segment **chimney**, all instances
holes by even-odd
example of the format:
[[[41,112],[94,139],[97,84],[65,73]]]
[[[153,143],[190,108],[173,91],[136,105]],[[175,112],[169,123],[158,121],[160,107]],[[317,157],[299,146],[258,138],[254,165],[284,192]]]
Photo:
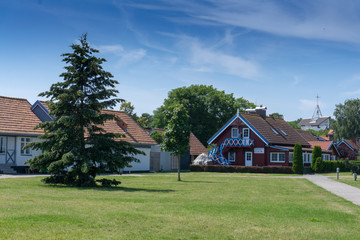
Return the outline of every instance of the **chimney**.
[[[266,120],[266,112],[267,108],[265,105],[264,107],[262,106],[258,107],[254,108],[256,109],[246,109],[245,111],[250,114],[256,114],[260,116],[265,120]]]

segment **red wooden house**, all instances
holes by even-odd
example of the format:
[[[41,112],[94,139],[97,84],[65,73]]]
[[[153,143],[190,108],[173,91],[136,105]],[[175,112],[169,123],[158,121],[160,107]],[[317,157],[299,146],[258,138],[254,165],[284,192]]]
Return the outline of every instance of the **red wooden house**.
[[[359,147],[355,138],[350,139],[352,140],[344,139],[343,139],[337,143],[337,149],[342,158],[347,158],[351,160],[356,160],[358,155],[359,155]]]
[[[266,107],[259,107],[247,110],[247,113],[237,113],[219,130],[209,139],[208,144],[217,144],[209,153],[209,158],[221,165],[259,166],[279,165],[284,166],[291,166],[294,146],[298,142],[302,145],[304,160],[304,165],[310,165],[312,149],[310,144],[293,128],[285,120],[270,117],[266,117]]]

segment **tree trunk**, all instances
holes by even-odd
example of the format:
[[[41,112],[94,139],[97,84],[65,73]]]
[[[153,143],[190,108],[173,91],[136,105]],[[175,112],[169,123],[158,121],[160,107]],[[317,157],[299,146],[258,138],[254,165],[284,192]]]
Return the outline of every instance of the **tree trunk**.
[[[181,159],[179,155],[178,158],[178,181],[181,181],[180,174],[180,159]]]

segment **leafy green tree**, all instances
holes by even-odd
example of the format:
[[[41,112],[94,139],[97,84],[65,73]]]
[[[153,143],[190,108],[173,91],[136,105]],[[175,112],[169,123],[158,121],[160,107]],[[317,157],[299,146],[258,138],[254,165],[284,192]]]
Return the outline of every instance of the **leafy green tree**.
[[[311,168],[314,172],[315,170],[316,162],[319,157],[322,157],[322,151],[320,146],[314,146],[314,148],[312,152],[312,157]]]
[[[300,118],[294,121],[290,121],[288,122],[293,128],[297,129],[301,129],[301,126],[299,124],[302,119],[303,118]]]
[[[303,162],[302,147],[300,143],[296,143],[294,147],[293,160],[292,167],[292,171],[299,174],[303,173]]]
[[[120,111],[124,111],[126,113],[136,121],[138,117],[137,116],[135,112],[134,114],[134,111],[135,107],[133,106],[131,102],[128,102],[124,101],[121,103],[120,110]]]
[[[318,130],[318,131],[311,129],[307,129],[307,131],[308,131],[312,134],[316,136],[326,136],[328,134],[329,130],[330,129]]]
[[[126,113],[132,118],[143,128],[149,128],[153,127],[153,116],[147,113],[143,113],[140,117],[134,112],[135,108],[133,104],[130,102],[125,102],[127,101],[121,103],[120,110],[125,112]]]
[[[178,181],[181,181],[180,174],[180,156],[184,156],[185,153],[189,150],[190,126],[189,116],[185,107],[181,104],[176,106],[171,106],[167,109],[166,114],[169,120],[168,124],[165,128],[164,137],[163,141],[161,145],[164,150],[168,152],[173,152],[174,156],[178,156]]]
[[[277,113],[273,113],[269,114],[269,117],[280,119],[284,119],[284,118],[283,114]]]
[[[44,150],[42,153],[27,161],[32,169],[37,169],[48,172],[52,175],[44,180],[48,183],[61,183],[78,186],[96,186],[95,176],[106,171],[116,172],[120,169],[131,165],[129,163],[139,161],[133,156],[142,152],[134,148],[131,144],[124,141],[114,141],[123,135],[105,132],[101,126],[108,120],[117,119],[113,114],[105,114],[100,110],[114,107],[121,99],[115,98],[118,91],[114,89],[117,82],[110,73],[103,70],[101,64],[107,60],[95,56],[98,50],[91,48],[87,41],[87,36],[83,35],[80,39],[80,43],[71,45],[73,52],[62,54],[66,71],[60,75],[64,81],[53,84],[48,91],[38,94],[49,99],[48,103],[50,114],[54,117],[53,121],[41,123],[36,127],[44,130],[44,134],[39,138],[44,141],[31,143],[25,147]]]
[[[151,137],[159,144],[161,144],[163,142],[163,138],[162,134],[156,131],[155,131],[151,133]]]
[[[334,116],[336,121],[333,122],[333,126],[335,137],[338,141],[343,138],[348,139],[355,137],[360,136],[360,99],[351,99],[345,101],[344,104],[337,104],[334,111]]]
[[[256,106],[254,104],[242,98],[236,98],[231,94],[227,94],[223,91],[218,90],[212,86],[200,85],[190,85],[192,86],[174,89],[168,93],[168,97],[164,101],[163,105],[154,111],[154,125],[158,128],[164,128],[167,124],[169,120],[166,116],[166,110],[171,106],[175,106],[181,103],[187,109],[190,119],[191,130],[205,146],[207,141],[220,127],[222,127],[238,110],[243,111],[247,108],[254,107]]]

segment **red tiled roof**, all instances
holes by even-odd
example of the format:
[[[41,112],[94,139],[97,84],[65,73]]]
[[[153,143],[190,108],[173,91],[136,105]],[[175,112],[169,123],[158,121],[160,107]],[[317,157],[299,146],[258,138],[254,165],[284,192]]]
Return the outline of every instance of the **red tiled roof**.
[[[0,96],[0,133],[23,134],[32,134],[39,135],[43,134],[43,130],[40,129],[34,130],[34,127],[40,123],[41,123],[40,119],[31,111],[31,105],[26,99],[6,97]]]
[[[136,123],[136,121],[132,119],[129,115],[122,111],[106,110],[102,110],[103,113],[112,114],[114,114],[117,118],[121,120],[120,122],[116,122],[115,120],[110,120],[105,122],[103,128],[106,132],[115,133],[120,133],[125,135],[125,138],[121,138],[121,140],[126,141],[131,143],[152,144],[157,144],[154,139],[150,137],[146,131]]]
[[[310,142],[312,148],[314,148],[314,146],[320,146],[323,151],[327,150],[331,144],[333,142],[331,141],[309,141],[309,144]]]
[[[200,155],[202,153],[207,153],[207,149],[204,146],[192,132],[190,134],[190,139],[189,143],[190,149],[190,155]]]

